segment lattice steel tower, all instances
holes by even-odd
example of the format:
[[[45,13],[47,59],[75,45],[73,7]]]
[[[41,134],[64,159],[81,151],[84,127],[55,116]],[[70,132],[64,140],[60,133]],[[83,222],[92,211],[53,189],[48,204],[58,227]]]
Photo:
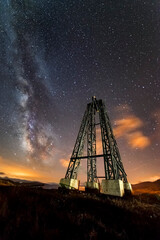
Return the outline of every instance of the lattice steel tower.
[[[103,157],[104,161],[104,168],[105,176],[100,178],[104,178],[101,185],[101,192],[112,195],[123,196],[125,190],[132,191],[130,183],[128,183],[127,178],[120,155],[116,140],[114,136],[109,118],[102,100],[98,100],[94,97],[92,97],[92,102],[88,104],[85,112],[83,118],[77,138],[69,164],[66,174],[64,178],[60,180],[60,185],[67,188],[72,189],[78,189],[78,185],[77,174],[81,159],[87,158],[87,178],[86,189],[99,189],[98,179],[96,165],[96,158]],[[103,154],[99,155],[96,154],[96,125],[100,125],[101,131]],[[87,142],[87,156],[83,156],[85,142]],[[95,120],[98,113],[99,117],[99,121],[97,124]]]

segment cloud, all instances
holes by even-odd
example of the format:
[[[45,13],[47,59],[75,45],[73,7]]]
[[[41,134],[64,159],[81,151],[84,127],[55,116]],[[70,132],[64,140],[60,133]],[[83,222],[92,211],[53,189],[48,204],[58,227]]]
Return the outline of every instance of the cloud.
[[[128,133],[137,129],[138,128],[142,127],[143,126],[143,122],[138,118],[135,116],[131,115],[129,116],[128,116],[124,119],[120,119],[116,120],[114,125],[117,126],[114,129],[114,133],[117,138],[123,136],[124,136],[124,134]]]
[[[0,175],[5,175],[5,173],[4,172],[0,172]]]
[[[131,133],[127,135],[128,144],[133,148],[138,148],[143,149],[150,145],[151,143],[149,138],[143,135],[144,134],[140,131],[136,131],[136,132]]]
[[[64,158],[60,159],[60,161],[61,165],[65,168],[68,167],[69,163],[69,159],[65,159]]]
[[[127,141],[128,145],[132,148],[136,148],[143,149],[147,147],[151,144],[150,138],[144,135],[140,128],[144,127],[145,123],[139,118],[132,114],[127,113],[125,117],[126,118],[118,119],[116,120],[114,124],[115,127],[114,127],[113,131],[116,138],[120,138],[122,137]]]

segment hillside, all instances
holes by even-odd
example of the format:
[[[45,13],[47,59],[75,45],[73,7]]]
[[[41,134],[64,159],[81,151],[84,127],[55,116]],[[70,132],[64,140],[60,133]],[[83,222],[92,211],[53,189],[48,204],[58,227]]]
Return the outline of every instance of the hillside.
[[[153,182],[148,182],[150,181],[144,182],[143,182],[136,184],[132,185],[133,191],[134,189],[134,194],[145,193],[160,194],[160,179],[158,180],[157,180]]]
[[[60,186],[56,183],[44,183],[36,181],[31,181],[19,179],[14,179],[5,177],[5,178],[0,177],[0,186],[18,186],[23,187],[36,188],[53,189],[58,189],[58,186]]]
[[[39,188],[17,187],[10,186],[6,187],[1,185],[0,190],[0,240],[31,239],[47,240],[54,239],[69,239],[84,240],[109,239],[116,240],[151,239],[158,240],[160,232],[159,224],[160,220],[160,199],[158,195],[141,194],[141,195],[123,198],[109,197],[105,195],[98,195],[75,191],[49,190]]]
[[[7,178],[8,179],[3,178],[5,179],[1,178],[0,179],[0,186],[15,186],[16,185],[12,180]]]

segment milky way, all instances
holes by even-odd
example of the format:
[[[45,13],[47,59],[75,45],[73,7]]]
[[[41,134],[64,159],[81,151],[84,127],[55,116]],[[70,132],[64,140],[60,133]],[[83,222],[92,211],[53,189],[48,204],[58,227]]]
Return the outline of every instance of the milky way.
[[[17,6],[8,1],[8,5],[4,8],[6,16],[7,32],[6,31],[10,45],[7,52],[8,56],[7,60],[12,61],[11,70],[14,76],[12,79],[13,81],[13,86],[17,100],[17,116],[15,120],[17,123],[16,125],[19,136],[19,138],[22,148],[27,155],[27,161],[30,162],[31,161],[40,164],[51,164],[51,162],[53,166],[54,143],[56,140],[54,134],[53,126],[46,117],[46,110],[49,106],[53,106],[51,97],[46,85],[45,76],[42,71],[41,66],[37,60],[38,57],[34,51],[34,46],[32,43],[33,37],[23,29],[26,23],[24,21],[24,25],[22,29],[19,29],[16,22],[20,21],[22,16],[18,16],[18,10]],[[13,13],[9,16],[8,15],[9,13]]]

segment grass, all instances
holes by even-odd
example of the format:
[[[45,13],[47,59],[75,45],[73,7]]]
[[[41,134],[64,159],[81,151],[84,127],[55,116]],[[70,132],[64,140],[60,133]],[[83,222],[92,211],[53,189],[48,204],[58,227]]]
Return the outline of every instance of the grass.
[[[46,190],[38,188],[32,189],[24,187],[2,186],[0,188],[0,240],[35,239],[43,239],[47,240],[54,239],[72,239],[76,240],[83,239],[89,240],[100,239],[100,240],[107,239],[132,239],[159,239],[160,233],[160,197],[157,195],[144,194],[140,195],[127,197],[122,199],[117,197],[109,197],[105,195],[92,194],[83,192],[50,190]]]

